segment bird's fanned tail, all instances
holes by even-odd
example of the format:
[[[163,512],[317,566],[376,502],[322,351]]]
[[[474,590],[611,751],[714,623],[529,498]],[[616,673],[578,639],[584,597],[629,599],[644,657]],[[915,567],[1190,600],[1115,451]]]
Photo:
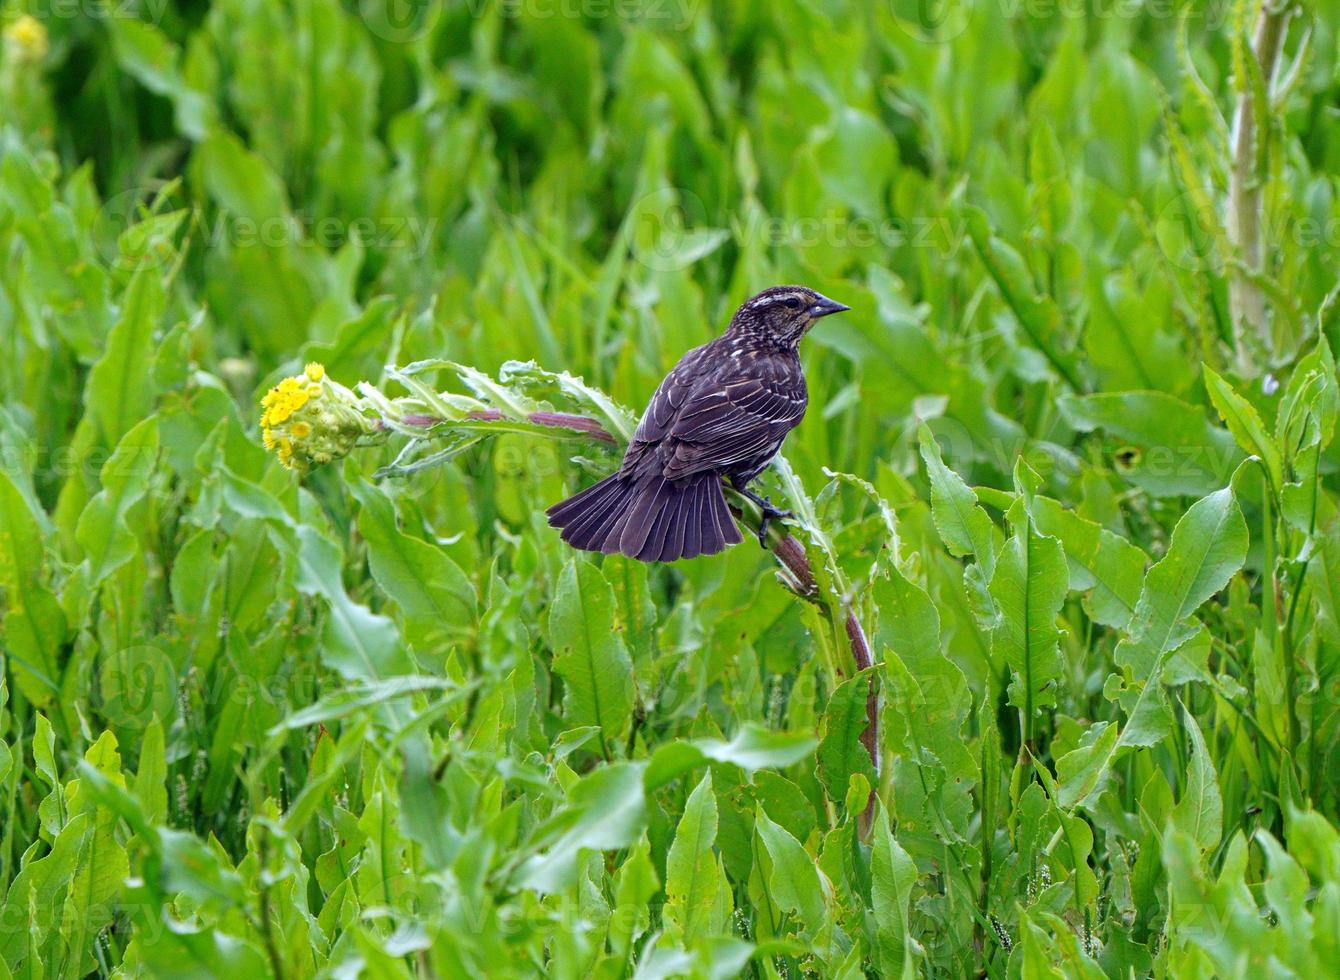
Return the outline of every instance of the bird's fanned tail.
[[[714,554],[743,539],[726,504],[719,476],[710,472],[671,482],[659,475],[627,476],[616,474],[547,509],[549,524],[562,530],[561,537],[575,548],[609,554],[618,552],[643,561],[668,561]]]

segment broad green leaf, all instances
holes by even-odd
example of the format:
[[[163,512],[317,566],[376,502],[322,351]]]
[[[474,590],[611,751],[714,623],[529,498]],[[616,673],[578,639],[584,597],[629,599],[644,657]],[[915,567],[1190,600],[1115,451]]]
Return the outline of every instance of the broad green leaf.
[[[732,764],[749,773],[768,768],[785,768],[806,758],[814,751],[817,741],[811,736],[801,733],[776,732],[753,724],[745,724],[730,741],[709,738],[665,743],[656,750],[647,768],[646,777],[647,790],[651,791],[709,761]]]
[[[1337,415],[1340,410],[1340,385],[1337,381],[1335,361],[1328,342],[1323,334],[1312,352],[1300,359],[1290,377],[1276,413],[1275,441],[1287,458],[1292,458],[1301,450],[1313,444],[1326,448],[1333,438]]]
[[[305,593],[322,597],[329,605],[329,615],[322,633],[322,656],[329,666],[351,681],[375,681],[410,673],[412,665],[394,625],[389,618],[371,612],[368,608],[353,601],[345,590],[340,574],[342,558],[336,545],[314,528],[303,526],[298,529],[299,559],[298,588]]]
[[[45,547],[41,528],[28,503],[8,474],[0,469],[0,585],[4,590],[8,608],[3,617],[5,643],[18,690],[38,708],[47,707],[59,690],[58,651],[66,636],[66,618],[55,596],[43,582],[45,566]]]
[[[928,594],[905,577],[895,563],[889,563],[886,575],[874,578],[873,595],[880,615],[874,639],[878,647],[891,650],[893,660],[905,669],[886,671],[884,703],[905,713],[910,750],[919,764],[943,768],[946,774],[937,807],[954,826],[966,823],[971,806],[969,794],[979,772],[964,737],[964,727],[971,711],[972,697],[961,668],[942,651],[939,612]],[[910,683],[899,683],[905,677]]]
[[[1037,292],[1022,258],[1014,248],[992,232],[987,214],[976,207],[966,210],[966,226],[979,258],[999,290],[1006,305],[1014,315],[1030,345],[1043,355],[1051,370],[1077,392],[1084,387],[1072,353],[1062,350],[1056,341],[1062,322],[1060,311],[1049,295]]]
[[[584,560],[572,560],[563,568],[549,616],[549,633],[554,652],[553,668],[563,679],[565,687],[565,716],[570,725],[593,725],[600,728],[606,740],[618,739],[631,719],[634,699],[634,685],[631,659],[615,625],[614,593],[596,566]]]
[[[1240,832],[1233,835],[1225,849],[1220,870],[1216,876],[1205,868],[1202,851],[1194,840],[1170,823],[1161,842],[1172,908],[1167,926],[1170,947],[1173,952],[1194,951],[1205,953],[1204,968],[1220,975],[1230,974],[1236,965],[1255,959],[1263,963],[1272,955],[1284,952],[1276,940],[1279,935],[1263,917],[1246,879],[1249,846]]]
[[[819,769],[830,799],[837,803],[844,801],[851,775],[860,774],[872,784],[876,778],[870,754],[860,739],[870,723],[867,713],[867,704],[871,683],[871,673],[864,671],[837,686],[831,696],[824,714],[824,734],[817,751]]]
[[[441,549],[400,531],[392,503],[378,488],[359,479],[349,485],[360,504],[357,528],[369,547],[369,563],[372,574],[385,593],[405,611],[408,629],[417,642],[427,643],[445,631],[458,632],[472,627],[477,612],[474,588],[464,573]]]
[[[1080,745],[1056,760],[1056,773],[1059,784],[1058,805],[1068,809],[1087,802],[1102,787],[1116,752],[1119,733],[1118,725],[1100,721],[1084,735]]]
[[[1328,643],[1340,647],[1340,532],[1340,525],[1332,521],[1327,524],[1317,542],[1317,552],[1308,564],[1306,574],[1312,601],[1317,611],[1317,622]]]
[[[1086,293],[1089,300],[1089,319],[1084,336],[1085,349],[1104,382],[1102,388],[1107,391],[1142,389],[1177,391],[1194,377],[1194,366],[1181,353],[1182,335],[1169,324],[1173,307],[1173,292],[1169,284],[1157,279],[1141,281],[1131,272],[1109,273],[1108,268],[1094,266],[1088,277]]]
[[[1211,850],[1220,843],[1223,825],[1223,804],[1214,763],[1195,717],[1184,711],[1183,715],[1191,749],[1185,791],[1172,812],[1171,827],[1184,835],[1203,851]]]
[[[1141,548],[1050,498],[1039,496],[1034,499],[1033,515],[1040,533],[1058,538],[1064,548],[1070,572],[1069,584],[1070,590],[1088,592],[1088,604],[1094,621],[1106,626],[1123,627],[1129,622],[1139,598],[1147,559]]]
[[[949,550],[958,557],[974,555],[989,577],[993,570],[997,553],[1000,549],[1000,533],[985,512],[978,506],[976,497],[962,479],[943,462],[938,446],[926,426],[919,430],[920,452],[930,478],[932,510],[936,527]]]
[[[192,89],[183,82],[178,67],[179,53],[176,46],[153,24],[130,18],[109,18],[107,25],[119,64],[145,87],[174,103],[177,126],[192,140],[203,139],[215,121],[215,102],[204,93]]]
[[[709,770],[689,796],[666,859],[666,904],[664,912],[668,935],[686,947],[708,931],[717,891],[717,860],[713,847],[717,832],[717,806]]]
[[[144,809],[145,819],[152,824],[165,823],[167,816],[167,767],[163,726],[156,716],[145,729],[139,745],[139,759],[134,784],[135,793]]]
[[[615,907],[623,912],[611,921],[610,945],[621,960],[626,961],[631,954],[634,942],[650,926],[650,903],[661,891],[660,881],[651,860],[649,843],[645,836],[632,848],[630,854],[615,873]]]
[[[34,926],[36,939],[43,942],[58,917],[51,912],[62,905],[69,884],[79,871],[82,856],[92,833],[93,814],[81,813],[74,816],[62,827],[45,855],[24,865],[10,882],[4,901],[0,906],[0,957],[14,967],[29,941],[29,923]],[[45,913],[34,920],[29,917],[30,901]]]
[[[912,933],[910,921],[911,904],[918,876],[915,864],[891,833],[887,812],[882,809],[874,824],[875,839],[871,859],[871,897],[876,929],[876,947],[882,976],[915,976],[916,957],[918,945]]]
[[[549,893],[570,886],[576,873],[578,859],[582,850],[611,850],[630,846],[640,837],[646,821],[646,801],[642,782],[644,765],[639,763],[615,763],[595,770],[572,788],[564,805],[535,831],[530,847],[539,849],[522,864],[518,872],[518,883],[541,893]]]
[[[1000,609],[1000,621],[992,635],[992,649],[1012,671],[1013,679],[1009,687],[1009,702],[1023,711],[1027,726],[1032,726],[1032,714],[1040,707],[1055,702],[1055,685],[1062,677],[1062,662],[1058,644],[1060,635],[1056,622],[1068,588],[1068,574],[1064,552],[1058,539],[1038,533],[1031,516],[1026,515],[1002,550],[990,583],[990,591]]]
[[[150,264],[141,267],[135,274],[126,290],[120,318],[109,336],[105,353],[89,374],[85,408],[97,426],[100,446],[117,447],[124,435],[148,415],[153,402],[154,390],[150,368],[155,329],[164,309],[166,294],[161,278],[161,271]]]
[[[797,914],[803,937],[813,938],[821,931],[825,923],[827,904],[831,887],[821,875],[812,857],[786,830],[771,820],[760,808],[755,814],[755,830],[770,860],[771,872],[768,881],[772,897],[782,908]]]
[[[770,817],[780,824],[798,840],[808,840],[817,825],[815,806],[796,783],[782,775],[766,770],[754,772],[749,793],[768,813]]]
[[[1267,856],[1268,872],[1263,891],[1271,909],[1276,916],[1284,942],[1301,954],[1313,947],[1313,918],[1309,905],[1312,887],[1307,873],[1278,840],[1266,831],[1259,831],[1256,839]]]
[[[99,807],[82,792],[77,792],[71,803],[72,813],[90,813],[92,818],[75,873],[71,881],[61,914],[61,930],[68,947],[78,959],[75,972],[85,973],[96,968],[96,959],[91,948],[93,937],[114,920],[117,899],[130,870],[127,852],[118,839],[116,814],[108,808]],[[108,731],[85,754],[86,763],[115,781],[123,781],[115,737]]]
[[[1230,434],[1210,422],[1203,410],[1162,392],[1134,391],[1063,397],[1056,403],[1068,423],[1083,433],[1102,428],[1116,444],[1113,462],[1118,472],[1140,488],[1156,496],[1201,495],[1225,485],[1243,457]]]
[[[76,534],[78,542],[83,549],[85,579],[91,585],[98,584],[136,555],[137,536],[126,520],[130,511],[143,497],[149,488],[158,452],[158,437],[155,419],[151,417],[140,422],[126,433],[101,471],[102,490],[89,502],[79,519]]]
[[[1247,527],[1231,488],[1221,489],[1197,501],[1177,523],[1164,558],[1150,568],[1126,636],[1116,649],[1117,662],[1130,668],[1137,680],[1155,681],[1151,671],[1161,655],[1187,639],[1178,628],[1209,598],[1222,589],[1245,560],[1248,543]]]

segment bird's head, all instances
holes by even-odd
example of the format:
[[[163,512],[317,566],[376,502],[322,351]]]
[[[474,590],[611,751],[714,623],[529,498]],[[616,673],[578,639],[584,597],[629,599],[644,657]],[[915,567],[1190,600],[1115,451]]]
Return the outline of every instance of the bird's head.
[[[744,302],[733,316],[730,327],[731,332],[747,335],[759,342],[783,348],[795,348],[800,340],[819,318],[846,310],[850,308],[807,287],[796,285],[780,285],[766,289]]]

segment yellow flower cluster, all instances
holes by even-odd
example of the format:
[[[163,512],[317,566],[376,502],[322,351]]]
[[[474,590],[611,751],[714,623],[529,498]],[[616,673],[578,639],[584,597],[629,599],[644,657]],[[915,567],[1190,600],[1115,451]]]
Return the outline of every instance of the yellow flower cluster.
[[[3,35],[6,45],[10,49],[15,60],[33,63],[38,62],[45,58],[49,50],[48,30],[44,24],[29,14],[23,14],[4,29]]]
[[[262,398],[263,413],[261,419],[263,441],[266,449],[273,451],[286,467],[300,469],[305,468],[301,451],[303,441],[309,439],[314,431],[312,422],[294,417],[304,411],[314,399],[321,399],[323,392],[322,381],[325,376],[324,366],[313,361],[307,365],[302,375],[285,378]],[[299,451],[295,456],[295,446]]]
[[[306,365],[302,374],[286,378],[267,392],[261,401],[262,410],[261,423],[263,443],[287,468],[304,471],[313,465],[323,465],[346,455],[363,439],[376,431],[365,413],[365,407],[353,392],[328,378],[322,364],[313,362]]]

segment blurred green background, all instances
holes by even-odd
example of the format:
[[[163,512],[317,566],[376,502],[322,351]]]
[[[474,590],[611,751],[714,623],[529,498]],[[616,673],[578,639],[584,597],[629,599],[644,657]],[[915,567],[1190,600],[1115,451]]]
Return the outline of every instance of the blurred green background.
[[[1014,0],[747,3],[742,0],[0,0],[0,610],[4,610],[0,749],[0,976],[170,975],[708,976],[1327,975],[1340,958],[1340,844],[1336,835],[1340,658],[1334,416],[1340,235],[1336,2],[1293,4]],[[812,559],[843,587],[809,608],[774,583],[771,558],[748,541],[725,556],[664,569],[572,558],[536,513],[614,461],[597,447],[510,434],[406,480],[373,484],[394,446],[297,479],[260,449],[258,396],[312,360],[343,384],[385,382],[385,366],[444,356],[494,375],[511,359],[577,375],[637,411],[681,352],[719,333],[740,300],[782,282],[802,282],[853,307],[805,341],[811,409],[764,488],[799,502]],[[1017,712],[1015,641],[1050,657],[1035,720]],[[853,607],[885,666],[853,678],[836,613]],[[870,684],[882,693],[878,773],[857,742]],[[1065,546],[1057,583],[1033,568],[1033,550]],[[857,824],[864,779],[881,798],[873,834]],[[1255,101],[1255,135],[1234,153],[1242,101]],[[1024,600],[1021,639],[1008,636],[1015,573]],[[1279,59],[1261,58],[1261,22],[1280,27]],[[1148,621],[1167,613],[1168,637],[1148,655]],[[1259,260],[1240,247],[1243,213],[1260,238]]]

